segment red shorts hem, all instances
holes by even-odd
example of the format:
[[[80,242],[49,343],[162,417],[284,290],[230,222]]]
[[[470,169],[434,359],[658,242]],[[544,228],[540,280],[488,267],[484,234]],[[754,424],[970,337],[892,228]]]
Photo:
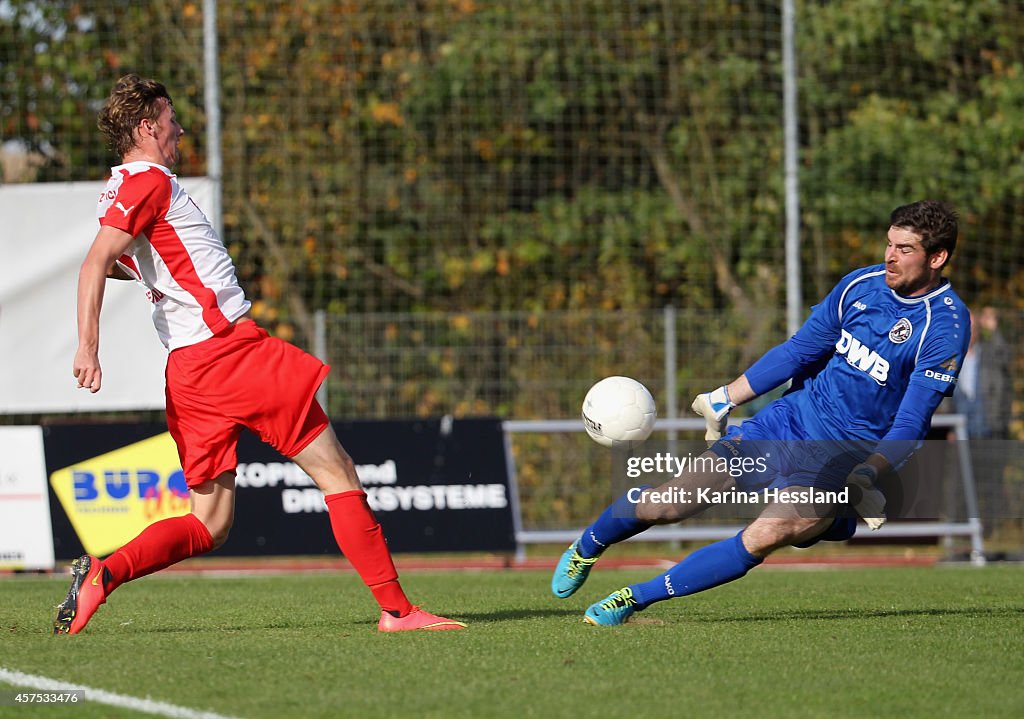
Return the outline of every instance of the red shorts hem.
[[[298,426],[298,430],[289,447],[275,448],[285,456],[291,458],[297,455],[311,443],[325,430],[329,423],[329,419],[325,412],[316,399],[316,393],[322,383],[326,378],[330,370],[329,365],[324,365],[321,370],[319,378],[314,384],[307,400],[307,410]]]
[[[238,464],[236,459],[236,461],[224,463],[224,466],[220,467],[213,471],[211,476],[204,479],[194,480],[189,477],[187,473],[185,478],[187,487],[190,489],[196,488],[207,482],[213,481],[223,474],[236,469]]]

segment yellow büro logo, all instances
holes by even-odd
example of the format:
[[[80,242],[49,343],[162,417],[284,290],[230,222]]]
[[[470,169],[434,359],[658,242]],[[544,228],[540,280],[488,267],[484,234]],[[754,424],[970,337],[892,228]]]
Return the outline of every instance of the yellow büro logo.
[[[188,513],[190,505],[188,491],[174,442],[167,432],[54,472],[50,477],[50,483],[86,551],[91,554],[101,556],[108,554],[132,539],[148,525],[158,520]]]

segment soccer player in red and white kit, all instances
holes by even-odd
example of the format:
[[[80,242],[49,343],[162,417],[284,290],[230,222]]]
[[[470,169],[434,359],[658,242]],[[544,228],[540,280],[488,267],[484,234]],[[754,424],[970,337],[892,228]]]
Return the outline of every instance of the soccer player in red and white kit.
[[[99,116],[99,127],[123,162],[113,170],[98,207],[100,229],[82,265],[78,285],[78,347],[72,369],[80,387],[95,393],[102,388],[99,355],[99,319],[107,277],[135,280],[146,287],[157,332],[169,352],[166,370],[167,427],[175,441],[190,493],[191,513],[150,524],[140,535],[103,560],[86,554],[72,563],[72,585],[55,618],[55,634],[77,634],[116,587],[222,545],[233,522],[237,439],[244,426],[300,466],[325,494],[331,526],[338,545],[382,607],[379,631],[461,629],[465,624],[428,613],[410,603],[401,586],[381,528],[368,505],[352,460],[339,442],[315,394],[330,368],[297,347],[269,335],[249,317],[250,304],[238,283],[232,261],[209,220],[184,191],[170,170],[179,159],[178,143],[184,133],[163,84],[131,74],[119,79]]]

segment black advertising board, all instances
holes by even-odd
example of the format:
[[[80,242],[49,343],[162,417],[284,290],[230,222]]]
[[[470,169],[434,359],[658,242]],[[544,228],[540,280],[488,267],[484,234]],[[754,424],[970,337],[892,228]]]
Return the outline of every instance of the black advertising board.
[[[446,419],[334,422],[334,429],[356,464],[372,507],[394,552],[514,551],[515,537],[503,434],[500,419]],[[161,425],[71,425],[48,427],[44,437],[57,558],[68,559],[84,550],[103,556],[129,540],[150,522],[187,511],[187,495],[172,440]],[[227,541],[215,554],[221,556],[337,554],[323,498],[311,480],[289,460],[244,431],[239,441],[235,523]]]
[[[370,504],[382,526],[392,552],[514,551],[515,541],[501,421],[494,419],[462,420],[363,421],[334,423],[335,431],[358,467]],[[336,553],[320,491],[286,464],[278,454],[250,435],[245,435],[240,443],[235,526],[224,548],[235,555]]]

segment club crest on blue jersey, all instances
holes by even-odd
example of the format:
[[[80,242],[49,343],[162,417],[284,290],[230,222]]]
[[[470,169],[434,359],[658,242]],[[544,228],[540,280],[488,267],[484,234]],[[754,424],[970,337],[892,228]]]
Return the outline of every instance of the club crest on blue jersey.
[[[899,319],[896,323],[890,330],[888,335],[890,341],[896,344],[900,344],[906,341],[911,337],[913,330],[912,323],[905,317]]]

